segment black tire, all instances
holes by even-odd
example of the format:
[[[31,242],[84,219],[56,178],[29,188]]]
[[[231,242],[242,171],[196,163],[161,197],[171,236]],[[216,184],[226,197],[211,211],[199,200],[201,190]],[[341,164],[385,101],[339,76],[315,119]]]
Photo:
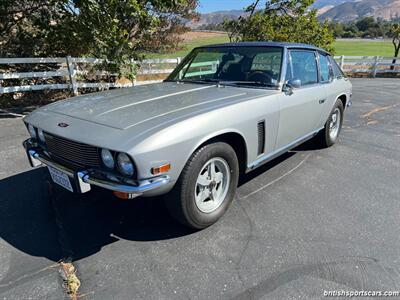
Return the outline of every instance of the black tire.
[[[321,130],[316,137],[316,141],[321,147],[326,148],[331,146],[335,144],[337,141],[339,137],[343,123],[344,109],[342,101],[339,99],[337,99],[334,106],[331,111],[329,115],[328,119],[325,124],[324,129]],[[340,110],[340,115],[337,134],[333,138],[330,134],[330,124],[332,119],[332,115],[334,114],[336,110]]]
[[[181,223],[186,226],[196,229],[203,229],[213,224],[224,215],[232,201],[236,192],[239,174],[239,166],[237,157],[235,152],[231,146],[222,142],[218,142],[206,145],[197,150],[191,157],[186,164],[175,186],[171,192],[165,196],[165,201],[166,205],[171,215]],[[200,210],[196,204],[195,197],[196,184],[198,176],[205,165],[209,160],[214,158],[221,158],[229,165],[230,177],[228,191],[223,201],[218,208],[211,212],[207,213]]]

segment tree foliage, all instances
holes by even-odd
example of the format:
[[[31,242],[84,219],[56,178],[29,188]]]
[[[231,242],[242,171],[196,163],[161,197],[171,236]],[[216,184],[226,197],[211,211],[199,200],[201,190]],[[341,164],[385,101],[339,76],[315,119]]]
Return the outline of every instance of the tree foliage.
[[[392,37],[392,41],[394,48],[394,55],[393,64],[397,63],[396,62],[396,58],[399,56],[400,48],[400,24],[393,24],[390,31],[389,35]],[[390,68],[393,70],[394,69],[394,65]]]
[[[263,9],[257,10],[261,0],[257,0],[245,9],[245,14],[237,20],[225,20],[224,25],[229,34],[231,41],[282,41],[304,43],[312,44],[316,46],[324,48],[329,51],[333,51],[332,45],[334,40],[332,32],[328,26],[328,22],[322,23],[318,22],[317,11],[308,7],[315,1],[311,0],[267,0]]]
[[[392,25],[396,23],[396,20],[389,21],[380,19],[376,19],[372,17],[365,17],[354,21],[345,23],[341,23],[333,21],[329,21],[329,27],[333,32],[335,38],[373,38],[390,37],[390,33]]]
[[[121,66],[122,62],[132,58],[137,58],[140,53],[150,49],[154,51],[176,46],[179,41],[179,34],[187,29],[181,23],[182,18],[189,19],[196,17],[195,9],[199,0],[127,0],[123,1],[111,0],[1,0],[0,5],[0,56],[80,56],[84,55],[107,59],[117,62],[117,66]]]

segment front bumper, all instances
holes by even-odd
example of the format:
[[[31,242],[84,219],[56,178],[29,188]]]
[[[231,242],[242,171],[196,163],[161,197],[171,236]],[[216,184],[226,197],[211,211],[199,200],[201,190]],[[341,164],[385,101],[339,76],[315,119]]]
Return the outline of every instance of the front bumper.
[[[114,176],[109,176],[109,174],[105,172],[103,174],[105,179],[94,177],[93,174],[101,172],[102,171],[89,169],[76,171],[70,169],[56,162],[44,154],[34,141],[31,138],[23,142],[23,145],[26,150],[29,161],[32,167],[37,167],[43,164],[56,169],[69,176],[74,182],[78,193],[84,193],[90,191],[92,185],[113,191],[125,193],[129,194],[131,199],[153,191],[166,185],[170,182],[170,177],[167,175],[160,176],[153,178],[135,181],[135,182],[126,180],[124,181],[120,180]]]

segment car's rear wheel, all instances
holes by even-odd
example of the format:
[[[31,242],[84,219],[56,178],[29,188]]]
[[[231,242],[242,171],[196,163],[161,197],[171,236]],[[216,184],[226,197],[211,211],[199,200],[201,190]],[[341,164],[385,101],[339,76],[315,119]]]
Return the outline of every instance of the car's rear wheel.
[[[318,135],[317,140],[322,147],[329,147],[336,143],[338,139],[342,127],[343,119],[343,115],[344,109],[342,101],[338,98],[326,122],[324,127]]]
[[[235,152],[231,146],[222,142],[218,142],[203,146],[193,154],[185,166],[174,188],[166,197],[166,205],[171,214],[181,223],[192,228],[201,229],[209,226],[216,222],[225,212],[232,201],[236,191],[239,174],[239,169],[237,157]]]

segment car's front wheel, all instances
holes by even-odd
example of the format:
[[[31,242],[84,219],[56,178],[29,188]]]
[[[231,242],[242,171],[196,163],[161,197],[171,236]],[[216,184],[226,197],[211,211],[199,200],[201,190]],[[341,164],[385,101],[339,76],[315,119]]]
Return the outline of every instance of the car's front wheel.
[[[201,229],[209,226],[216,222],[225,212],[232,201],[236,191],[239,174],[239,169],[237,157],[235,152],[231,146],[222,142],[218,142],[203,146],[193,154],[185,166],[174,188],[166,197],[166,205],[171,214],[180,222],[185,225],[197,229]]]
[[[336,143],[338,139],[342,126],[343,120],[343,115],[344,109],[342,101],[338,98],[326,122],[323,130],[317,135],[317,139],[319,143],[322,147],[329,147]]]

